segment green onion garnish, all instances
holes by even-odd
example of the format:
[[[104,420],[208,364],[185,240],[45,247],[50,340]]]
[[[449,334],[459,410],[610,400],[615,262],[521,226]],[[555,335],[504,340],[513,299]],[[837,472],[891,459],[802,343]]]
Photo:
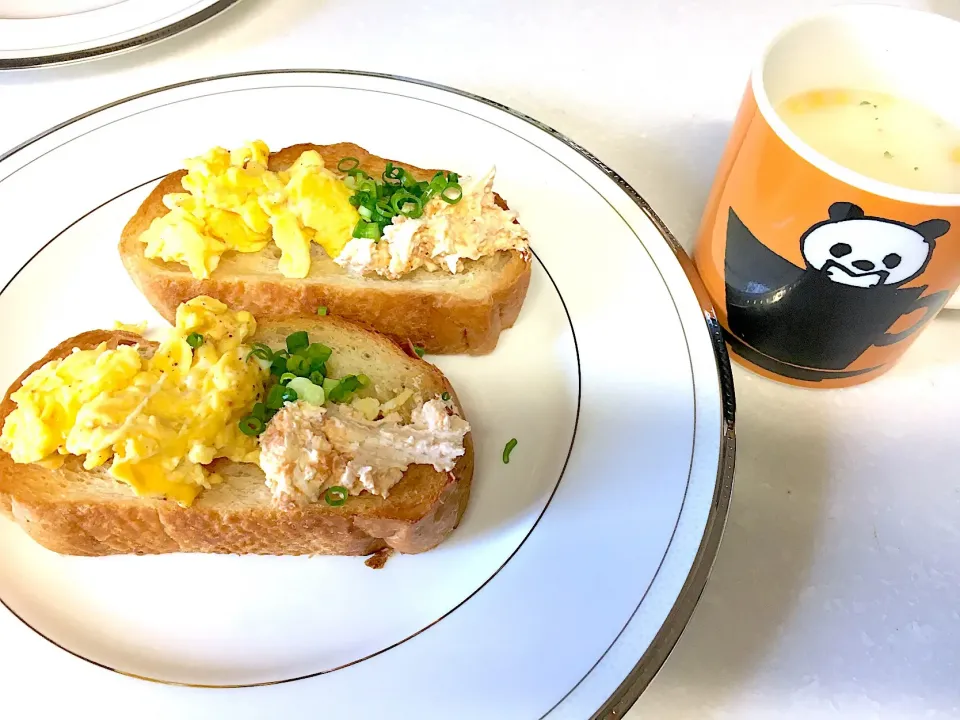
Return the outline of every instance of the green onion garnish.
[[[361,215],[353,231],[353,238],[379,240],[384,230],[398,216],[417,218],[422,217],[426,204],[438,194],[449,204],[456,204],[462,197],[462,189],[459,184],[459,176],[455,173],[436,172],[430,181],[419,181],[403,168],[387,162],[380,180],[370,178],[362,171],[356,169],[349,171],[345,182],[355,193],[348,199]]]
[[[325,379],[325,376],[323,372],[318,370],[319,371],[311,371],[309,378],[312,383],[321,387]]]
[[[404,175],[406,171],[401,167],[395,167],[392,162],[388,162],[382,175],[384,182],[391,181],[402,181]],[[394,184],[393,182],[388,184]],[[400,184],[399,182],[395,184]]]
[[[445,402],[449,401],[451,397],[449,392],[443,392],[441,395],[441,399]]]
[[[300,353],[291,355],[287,362],[287,372],[304,377],[308,376],[311,371],[310,361]]]
[[[425,353],[425,349],[422,347],[418,346],[414,346],[413,349],[417,356],[421,358],[423,357]]]
[[[264,403],[262,402],[258,402],[253,405],[251,413],[254,417],[262,420],[266,420],[268,412]]]
[[[286,353],[275,353],[272,360],[270,371],[273,375],[280,376],[287,372],[287,357]]]
[[[367,239],[371,239],[375,240],[380,238],[382,233],[377,223],[361,220],[358,221],[352,234],[353,238]]]
[[[344,389],[349,392],[352,392],[360,388],[362,383],[357,375],[349,375],[340,379],[339,387]]]
[[[281,384],[286,385],[291,380],[296,379],[297,375],[291,372],[285,372],[280,376],[279,381]]]
[[[462,198],[463,193],[461,186],[457,183],[449,183],[440,194],[441,199],[450,204],[457,204]]]
[[[327,377],[323,380],[322,385],[323,390],[327,394],[328,398],[335,388],[339,385],[339,381],[335,379]]]
[[[348,172],[359,167],[359,160],[354,157],[350,156],[341,159],[338,163],[337,168],[339,172]]]
[[[423,189],[419,187],[419,183],[409,172],[403,171],[402,179],[402,183],[403,187],[409,190],[418,189]]]
[[[513,450],[516,446],[518,442],[516,438],[513,438],[506,443],[503,451],[502,458],[504,464],[508,464],[510,456]]]
[[[260,358],[269,362],[272,362],[274,355],[273,351],[266,345],[262,343],[256,343],[251,346],[251,351],[247,354],[247,359],[252,356]]]
[[[403,202],[402,202],[398,213],[409,218],[420,218],[423,214],[423,208],[421,200],[417,198],[412,198]]]
[[[266,401],[266,408],[269,410],[279,410],[285,403],[297,401],[298,397],[296,391],[286,386],[279,384],[272,386],[268,393]]]
[[[325,394],[322,388],[318,385],[303,377],[293,379],[289,384],[288,388],[296,393],[298,398],[309,404],[317,406],[323,406],[325,399]]]
[[[196,332],[192,332],[187,336],[186,341],[190,347],[195,349],[200,347],[204,342],[204,336]]]
[[[317,314],[320,316],[326,316],[328,313],[328,308],[325,306],[320,306],[317,310]]]
[[[346,488],[342,486],[332,486],[326,490],[324,497],[327,504],[334,507],[342,506],[346,501],[349,494]]]
[[[249,436],[256,436],[262,433],[265,428],[265,422],[261,419],[252,415],[248,415],[239,421],[239,428],[242,433]]]
[[[338,381],[334,381],[335,384],[328,385],[328,380],[325,380],[323,385],[327,398],[333,402],[346,402],[355,391],[361,387],[360,379],[355,375],[349,375],[342,378]]]
[[[359,383],[361,387],[366,387],[370,385],[370,379],[366,374],[361,374],[356,376]]]
[[[320,343],[312,343],[307,349],[305,355],[310,361],[312,366],[316,363],[322,364],[326,362],[332,354],[332,349],[329,347]],[[312,369],[319,369],[317,366]]]
[[[309,337],[307,331],[299,331],[293,333],[286,338],[286,345],[288,352],[292,355],[308,347],[309,345]]]

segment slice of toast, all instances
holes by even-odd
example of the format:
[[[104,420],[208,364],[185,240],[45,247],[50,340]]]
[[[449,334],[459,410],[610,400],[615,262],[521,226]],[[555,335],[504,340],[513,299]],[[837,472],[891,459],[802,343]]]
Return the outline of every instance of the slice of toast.
[[[37,542],[55,552],[72,555],[149,554],[184,552],[299,555],[304,554],[366,555],[389,547],[402,553],[419,553],[435,547],[453,531],[466,509],[472,479],[474,456],[471,434],[464,439],[466,451],[449,474],[427,465],[412,465],[385,499],[365,493],[351,497],[339,508],[320,502],[286,511],[274,507],[264,474],[257,465],[218,460],[210,467],[225,478],[223,483],[201,493],[189,508],[167,500],[137,497],[130,487],[116,480],[103,469],[84,471],[81,458],[70,456],[61,468],[53,470],[33,464],[16,464],[7,453],[0,451],[0,511],[11,517]],[[308,330],[311,341],[324,343],[335,350],[327,365],[332,377],[364,373],[371,379],[369,393],[386,402],[406,387],[428,399],[449,391],[454,406],[462,412],[453,389],[438,368],[408,353],[390,339],[332,316],[260,322],[253,340],[281,348],[287,335],[298,330]],[[66,356],[73,348],[88,349],[105,341],[111,346],[140,343],[145,355],[154,351],[155,345],[132,333],[97,330],[83,333],[61,343],[23,373],[0,402],[0,427],[16,404],[9,397],[31,372],[50,360]]]
[[[186,171],[172,172],[157,185],[123,229],[119,249],[126,270],[150,303],[171,323],[179,304],[199,295],[209,295],[236,309],[246,309],[259,319],[315,314],[319,306],[327,307],[330,313],[366,324],[401,341],[409,341],[432,353],[486,354],[495,348],[501,331],[514,325],[529,286],[531,259],[512,249],[466,263],[464,271],[456,274],[418,270],[398,280],[352,276],[332,260],[319,245],[311,243],[311,270],[305,279],[288,279],[276,270],[280,252],[272,243],[258,253],[227,252],[208,280],[195,279],[184,265],[146,258],[140,236],[154,219],[169,212],[162,202],[164,194],[183,191],[181,180]],[[349,142],[330,145],[298,144],[270,154],[269,169],[281,170],[290,166],[305,150],[317,150],[327,166],[334,168],[343,157],[357,157],[364,172],[379,178],[388,162]],[[435,172],[396,162],[419,180],[429,180]],[[498,204],[507,207],[498,195]]]

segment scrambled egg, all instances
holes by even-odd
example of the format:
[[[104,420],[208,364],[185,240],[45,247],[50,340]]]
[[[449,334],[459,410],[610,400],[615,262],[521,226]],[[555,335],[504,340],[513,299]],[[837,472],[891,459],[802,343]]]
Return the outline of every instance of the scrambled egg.
[[[422,267],[431,272],[442,269],[454,274],[463,270],[463,260],[475,260],[501,251],[512,250],[529,253],[529,238],[525,229],[516,222],[517,214],[497,206],[493,190],[495,170],[491,168],[485,175],[464,184],[460,201],[454,204],[447,203],[438,195],[424,206],[422,217],[414,218],[401,216],[394,217],[391,225],[386,226],[379,241],[360,238],[350,240],[335,261],[350,272],[358,275],[375,274],[394,280]]]
[[[275,172],[267,169],[270,150],[263,141],[256,141],[231,151],[218,147],[185,162],[187,173],[180,181],[185,192],[165,194],[163,201],[169,212],[153,221],[140,238],[146,245],[145,256],[186,265],[195,278],[206,279],[216,269],[223,254],[229,250],[252,253],[262,251],[272,239],[281,252],[278,271],[287,278],[305,278],[311,265],[310,242],[316,242],[334,259],[352,237],[359,215],[349,201],[352,192],[337,175],[325,168],[322,157],[315,151],[304,151],[288,170]]]
[[[148,360],[133,345],[108,349],[105,343],[91,350],[76,350],[68,357],[47,363],[28,376],[11,398],[18,406],[9,415],[0,434],[0,447],[19,463],[41,463],[51,468],[61,465],[65,455],[85,456],[84,469],[94,469],[112,460],[109,472],[113,477],[132,486],[137,495],[167,497],[189,507],[200,491],[222,480],[203,467],[219,457],[241,462],[259,461],[258,439],[241,434],[237,423],[262,396],[268,372],[255,362],[246,362],[249,349],[243,342],[256,331],[256,323],[250,312],[231,312],[224,303],[200,296],[178,307],[174,329]]]

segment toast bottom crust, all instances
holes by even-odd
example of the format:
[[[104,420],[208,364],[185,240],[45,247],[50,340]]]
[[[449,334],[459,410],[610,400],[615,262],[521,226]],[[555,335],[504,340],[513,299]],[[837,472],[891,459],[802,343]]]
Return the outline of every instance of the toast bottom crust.
[[[409,554],[424,552],[435,547],[456,528],[465,510],[469,493],[469,481],[459,480],[450,483],[427,515],[418,521],[338,515],[309,507],[301,510],[269,512],[256,511],[223,513],[182,508],[173,503],[167,509],[129,503],[116,506],[60,501],[40,501],[7,496],[0,500],[0,508],[37,542],[48,549],[64,555],[99,556],[122,554],[161,554],[179,552],[274,555],[368,555],[386,548]]]
[[[172,502],[134,498],[97,503],[0,492],[0,510],[14,521],[38,543],[55,552],[68,555],[99,556],[122,554],[159,554],[181,552],[276,555],[366,555],[388,548],[411,555],[437,547],[459,524],[468,502],[473,470],[472,446],[454,469],[440,495],[417,519],[344,513],[320,504],[289,510],[266,508],[226,510],[195,505],[186,509]],[[4,452],[0,465],[14,463]],[[50,472],[32,465],[31,470]]]
[[[377,292],[361,285],[352,287],[313,283],[293,285],[260,280],[212,277],[202,281],[185,272],[158,271],[156,263],[140,255],[123,254],[122,259],[133,282],[154,308],[169,322],[173,323],[178,305],[200,295],[212,296],[236,310],[247,310],[260,320],[293,316],[313,317],[319,307],[326,307],[329,313],[374,329],[401,343],[411,342],[432,354],[489,354],[497,346],[501,332],[513,326],[519,315],[529,287],[532,261],[516,252],[509,262],[501,284],[486,297],[479,299],[467,298],[447,293],[434,294],[410,291]]]

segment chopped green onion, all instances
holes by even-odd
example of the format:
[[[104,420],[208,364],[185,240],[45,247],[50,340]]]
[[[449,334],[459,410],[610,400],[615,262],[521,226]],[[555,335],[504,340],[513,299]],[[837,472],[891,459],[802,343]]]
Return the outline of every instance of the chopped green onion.
[[[380,217],[391,219],[391,221],[395,214],[389,200],[382,198],[376,202],[375,208]]]
[[[359,167],[360,164],[358,159],[351,156],[342,158],[338,163],[337,166],[338,171],[343,172],[348,172]]]
[[[325,306],[320,306],[317,310],[317,314],[320,316],[326,316],[328,313],[328,308]]]
[[[262,433],[265,428],[265,422],[261,419],[252,415],[248,415],[239,421],[239,428],[242,433],[249,436],[256,436]]]
[[[431,192],[431,195],[441,193],[447,186],[447,181],[444,177],[442,172],[437,172],[431,180],[429,184],[429,188]]]
[[[405,191],[395,193],[391,200],[391,207],[395,214],[400,214],[402,206],[407,203],[415,201],[416,197],[410,193]]]
[[[356,376],[359,383],[361,387],[366,387],[370,385],[370,379],[366,374],[361,374]]]
[[[347,178],[346,183],[354,192],[349,199],[351,205],[357,209],[360,216],[352,232],[352,237],[379,241],[385,229],[398,215],[417,219],[423,215],[425,206],[437,195],[441,195],[445,202],[454,204],[460,201],[463,193],[457,174],[437,171],[429,181],[418,181],[411,173],[388,161],[379,181],[370,177],[353,183],[354,175]],[[361,178],[361,174],[356,174],[355,178]]]
[[[295,374],[290,372],[285,372],[280,376],[279,381],[282,384],[286,385],[292,380],[299,376]]]
[[[333,390],[338,387],[339,381],[335,379],[329,377],[324,379],[322,383],[322,387],[328,398]]]
[[[268,393],[266,403],[267,410],[279,410],[286,402],[295,402],[298,398],[296,391],[284,385],[279,384],[272,386]]]
[[[311,382],[322,387],[323,381],[325,380],[325,376],[324,372],[319,370],[311,372],[309,378]]]
[[[449,204],[456,204],[461,200],[463,195],[462,188],[458,183],[449,183],[441,193],[440,198]]]
[[[204,341],[204,336],[199,333],[195,332],[191,332],[186,339],[187,344],[192,348],[196,349],[203,345]]]
[[[287,372],[303,377],[308,376],[311,370],[310,362],[307,358],[300,354],[294,354],[287,361]]]
[[[262,343],[256,343],[251,345],[251,349],[247,356],[247,359],[252,356],[271,362],[272,362],[274,354],[270,347]]]
[[[334,402],[346,402],[352,393],[361,387],[361,383],[357,375],[349,375],[340,379],[334,387],[327,392],[327,397]],[[323,387],[326,391],[326,380]]]
[[[305,331],[299,331],[293,333],[286,338],[286,346],[288,351],[291,355],[300,351],[308,347],[310,343],[308,333]]]
[[[298,377],[291,381],[287,387],[294,391],[300,399],[309,404],[317,406],[323,406],[325,399],[325,394],[322,387],[303,377]]]
[[[423,357],[425,353],[425,349],[422,347],[418,346],[414,346],[413,349],[417,356],[421,358]]]
[[[402,181],[406,171],[401,167],[394,166],[392,162],[388,162],[382,175],[384,182],[388,184],[400,184],[400,182],[394,183],[388,181]]]
[[[508,464],[510,456],[513,450],[516,446],[518,442],[516,438],[513,438],[506,443],[503,451],[502,458],[504,464]]]
[[[449,392],[443,392],[441,395],[441,399],[445,402],[449,401],[451,397]]]
[[[416,198],[410,200],[402,203],[399,211],[401,215],[410,218],[420,218],[423,214],[423,207],[421,201]]]
[[[332,486],[326,490],[324,497],[327,504],[334,507],[342,506],[346,501],[349,495],[349,494],[346,488],[342,486]]]
[[[259,419],[265,420],[267,415],[267,410],[265,404],[262,402],[258,402],[253,405],[251,415]]]
[[[357,375],[349,375],[340,379],[340,387],[346,387],[351,392],[359,389],[362,385],[361,381]]]
[[[270,371],[273,375],[280,376],[287,372],[287,354],[275,353],[271,363]]]
[[[381,235],[378,223],[359,220],[352,234],[353,238],[370,239],[377,240]]]
[[[320,343],[312,343],[307,349],[305,354],[312,364],[317,362],[321,363],[325,363],[332,354],[332,349],[329,347]]]

